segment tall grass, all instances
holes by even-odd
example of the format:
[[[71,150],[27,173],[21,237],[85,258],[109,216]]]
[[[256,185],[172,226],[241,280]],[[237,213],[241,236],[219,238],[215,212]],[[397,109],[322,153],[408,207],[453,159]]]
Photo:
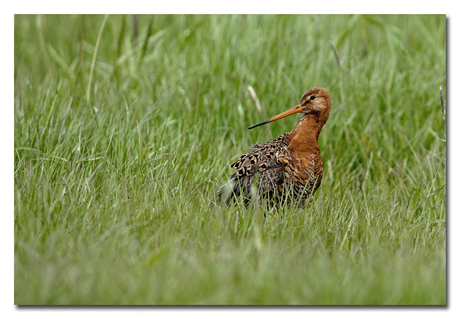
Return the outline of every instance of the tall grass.
[[[134,30],[132,16],[44,16],[20,15],[15,17],[15,175],[15,304],[446,304],[446,132],[439,99],[439,86],[446,87],[446,17],[441,15],[383,16],[309,16],[161,15],[137,17],[138,35]],[[304,209],[285,208],[263,211],[256,206],[215,206],[216,190],[232,172],[229,165],[253,143],[266,141],[294,128],[298,118],[291,117],[249,132],[247,127],[293,106],[307,89],[316,86],[327,87],[332,97],[332,113],[319,139],[324,165],[324,179],[312,205]]]

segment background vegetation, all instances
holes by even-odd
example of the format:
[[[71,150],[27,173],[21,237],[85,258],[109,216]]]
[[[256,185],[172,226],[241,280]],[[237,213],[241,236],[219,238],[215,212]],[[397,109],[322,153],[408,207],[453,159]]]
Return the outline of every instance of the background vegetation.
[[[15,168],[15,304],[409,304],[446,304],[446,162],[445,123],[440,105],[439,86],[446,87],[446,17],[442,15],[380,16],[274,16],[270,15],[138,16],[44,16],[22,15],[15,17]],[[294,116],[248,132],[247,127],[293,106],[305,91],[314,86],[327,87],[333,99],[332,113],[319,139],[325,169],[323,182],[313,204],[305,209],[287,208],[265,212],[255,205],[223,207],[214,205],[216,190],[232,172],[229,165],[253,143],[267,141],[293,128],[299,119]]]

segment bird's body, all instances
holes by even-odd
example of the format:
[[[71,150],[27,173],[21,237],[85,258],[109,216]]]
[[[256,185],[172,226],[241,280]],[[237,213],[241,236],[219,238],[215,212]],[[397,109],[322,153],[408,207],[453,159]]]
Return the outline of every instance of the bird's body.
[[[228,202],[234,197],[242,197],[246,200],[251,199],[251,187],[257,191],[259,197],[267,199],[271,202],[288,202],[305,203],[309,196],[315,192],[322,182],[323,166],[318,143],[318,138],[322,128],[328,118],[331,107],[329,92],[323,88],[312,88],[303,95],[298,105],[289,110],[274,117],[249,128],[251,128],[271,122],[295,113],[304,113],[298,124],[292,132],[286,133],[269,142],[251,145],[254,149],[241,156],[231,167],[237,171],[230,177],[230,181],[219,190],[218,195],[221,200]]]

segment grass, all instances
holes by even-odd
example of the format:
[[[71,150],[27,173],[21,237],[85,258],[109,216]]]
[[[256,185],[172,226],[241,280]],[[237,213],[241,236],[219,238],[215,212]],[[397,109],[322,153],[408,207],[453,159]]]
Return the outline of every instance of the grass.
[[[134,33],[133,16],[50,16],[16,15],[15,20],[15,121],[14,154],[15,304],[193,304],[446,305],[446,131],[440,105],[439,86],[446,87],[446,17],[442,15],[239,16],[229,15],[179,16],[163,15],[138,17],[138,34]],[[256,206],[214,206],[216,192],[232,172],[229,165],[253,143],[269,140],[293,128],[299,118],[294,116],[248,132],[247,127],[293,106],[307,89],[316,86],[327,87],[332,97],[332,113],[319,138],[325,177],[312,205],[305,209],[286,208],[264,212]]]

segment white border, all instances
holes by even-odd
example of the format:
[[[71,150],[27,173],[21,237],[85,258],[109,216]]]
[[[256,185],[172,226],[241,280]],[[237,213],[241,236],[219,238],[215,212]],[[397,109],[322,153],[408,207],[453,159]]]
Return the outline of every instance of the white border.
[[[1,201],[3,210],[0,235],[2,236],[1,291],[1,307],[4,318],[16,317],[53,318],[63,317],[74,318],[108,315],[112,318],[124,318],[128,315],[139,317],[183,316],[201,318],[226,318],[263,316],[264,319],[277,318],[284,313],[293,318],[336,316],[343,318],[377,318],[417,316],[418,319],[440,317],[459,318],[458,274],[459,218],[460,211],[455,196],[460,175],[460,169],[454,164],[459,163],[459,149],[455,141],[460,134],[459,115],[455,95],[447,90],[447,114],[449,118],[448,135],[449,140],[448,157],[448,187],[449,205],[448,209],[449,249],[448,261],[449,275],[448,308],[339,308],[335,307],[325,308],[227,308],[137,308],[133,307],[95,308],[64,308],[60,307],[48,308],[19,309],[14,306],[14,241],[13,214],[14,184],[13,173],[14,161],[11,153],[13,149],[14,115],[13,101],[14,43],[14,14],[61,13],[150,13],[154,14],[177,13],[209,14],[211,13],[304,14],[384,13],[389,14],[448,14],[448,89],[458,88],[455,76],[459,70],[456,56],[459,56],[458,43],[458,11],[454,1],[402,1],[388,0],[383,2],[371,1],[293,1],[285,0],[276,2],[239,0],[229,1],[142,1],[132,0],[125,2],[84,0],[66,2],[62,1],[27,1],[5,2],[2,6],[0,24],[1,38],[6,45],[2,46],[1,73],[1,92],[2,102],[1,131],[3,155],[1,159],[2,193]]]

